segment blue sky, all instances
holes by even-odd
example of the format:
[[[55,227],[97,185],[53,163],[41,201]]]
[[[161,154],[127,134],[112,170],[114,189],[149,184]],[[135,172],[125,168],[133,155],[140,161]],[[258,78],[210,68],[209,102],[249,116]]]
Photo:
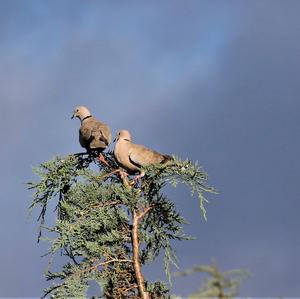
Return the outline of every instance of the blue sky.
[[[81,151],[78,141],[79,122],[69,120],[74,107],[78,104],[88,106],[95,116],[109,124],[114,134],[120,129],[129,129],[135,141],[160,151],[199,161],[210,176],[210,183],[221,192],[217,197],[212,197],[208,209],[208,223],[201,220],[196,200],[190,200],[188,191],[183,188],[169,191],[182,214],[191,224],[186,227],[186,232],[195,236],[197,240],[175,244],[181,270],[196,264],[205,264],[215,257],[221,269],[244,268],[252,272],[252,276],[241,288],[241,296],[300,296],[299,225],[299,153],[300,39],[299,1],[256,0],[240,1],[235,0],[161,1],[11,1],[0,1],[0,59],[1,137],[0,265],[0,296],[30,297],[40,295],[45,283],[42,275],[48,260],[40,258],[48,244],[36,244],[37,226],[33,219],[27,219],[27,209],[31,200],[30,193],[26,189],[25,182],[34,179],[31,168],[53,157]],[[200,278],[196,275],[190,278],[174,278],[173,293],[185,295],[197,288]],[[144,271],[147,279],[165,279],[161,265],[157,263]]]

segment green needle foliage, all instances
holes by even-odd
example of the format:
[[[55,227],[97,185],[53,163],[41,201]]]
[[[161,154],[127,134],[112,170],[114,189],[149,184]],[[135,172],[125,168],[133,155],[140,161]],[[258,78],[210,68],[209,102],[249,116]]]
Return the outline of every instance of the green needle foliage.
[[[61,158],[57,157],[41,165],[33,170],[40,177],[39,181],[27,183],[29,188],[34,190],[33,199],[30,210],[36,207],[40,208],[38,241],[43,237],[50,242],[50,248],[47,254],[54,255],[60,252],[70,259],[59,272],[48,271],[45,278],[53,282],[51,286],[44,291],[44,296],[50,295],[55,298],[64,298],[68,297],[85,298],[90,281],[96,281],[101,286],[103,298],[169,298],[167,286],[162,282],[151,282],[144,280],[142,274],[138,271],[141,266],[152,261],[163,251],[165,255],[165,271],[170,278],[169,266],[170,262],[176,264],[176,258],[171,245],[171,240],[187,240],[191,238],[183,233],[182,227],[187,221],[178,213],[174,204],[167,196],[163,194],[162,189],[168,182],[175,186],[179,182],[186,184],[194,195],[198,198],[203,217],[206,219],[204,192],[216,192],[206,185],[207,176],[199,166],[188,161],[181,161],[176,158],[172,161],[164,165],[153,165],[145,168],[146,174],[140,182],[135,182],[123,171],[119,169],[111,152],[104,154],[107,164],[99,164],[95,154],[76,154]],[[47,209],[51,200],[55,202],[56,222],[52,225],[46,224]],[[134,259],[134,250],[138,251],[138,258]]]
[[[223,272],[220,272],[214,260],[211,265],[198,265],[194,267],[183,272],[178,272],[174,274],[177,276],[188,276],[194,273],[199,272],[206,273],[210,276],[204,282],[202,286],[195,292],[191,294],[188,298],[192,299],[203,298],[217,298],[224,299],[236,297],[238,294],[240,285],[242,281],[249,277],[249,273],[247,271],[240,269],[236,269]]]

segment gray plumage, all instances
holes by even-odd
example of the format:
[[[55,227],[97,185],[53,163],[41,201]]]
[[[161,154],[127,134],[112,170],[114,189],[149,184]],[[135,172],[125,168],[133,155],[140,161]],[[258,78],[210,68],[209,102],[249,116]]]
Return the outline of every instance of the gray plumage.
[[[131,142],[131,137],[130,133],[126,130],[121,130],[116,137],[116,142],[114,150],[114,155],[119,165],[127,170],[131,175],[137,172],[141,172],[141,167],[149,165],[154,164],[164,163],[172,159],[172,157],[167,155],[163,155],[153,150],[141,145],[135,144]],[[142,177],[145,173],[140,173]]]
[[[80,106],[75,108],[72,118],[76,117],[79,118],[81,122],[81,126],[79,130],[79,141],[81,146],[89,151],[95,149],[102,151],[110,144],[111,140],[111,132],[109,127],[104,123],[98,120],[92,116],[89,110],[86,107]]]

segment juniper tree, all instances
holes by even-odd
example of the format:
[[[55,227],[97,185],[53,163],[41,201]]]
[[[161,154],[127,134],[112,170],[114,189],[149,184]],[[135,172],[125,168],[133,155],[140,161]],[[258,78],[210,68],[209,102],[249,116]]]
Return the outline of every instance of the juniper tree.
[[[167,275],[170,279],[169,263],[176,263],[176,258],[171,245],[172,240],[187,240],[191,238],[184,234],[182,227],[187,221],[179,214],[173,202],[163,191],[163,187],[169,183],[174,186],[179,182],[187,185],[191,192],[192,196],[198,198],[202,215],[206,219],[205,205],[207,201],[204,196],[205,192],[214,192],[213,188],[207,187],[207,176],[201,167],[188,161],[182,161],[176,158],[167,165],[152,165],[144,169],[146,174],[141,181],[136,182],[122,170],[118,168],[112,153],[104,154],[108,165],[99,162],[95,155],[90,153],[70,155],[63,157],[56,157],[33,170],[39,177],[38,182],[30,182],[28,188],[34,189],[33,200],[30,210],[36,207],[40,209],[38,220],[39,224],[38,240],[43,238],[50,242],[50,247],[47,254],[54,255],[59,251],[68,258],[61,271],[55,272],[49,269],[46,275],[46,279],[53,282],[44,292],[44,296],[50,295],[55,298],[74,297],[85,297],[90,281],[96,281],[101,287],[103,298],[169,298],[167,285],[161,281],[151,282],[145,279],[142,273],[142,266],[154,261],[163,250],[164,254],[164,267]],[[47,209],[51,200],[55,202],[56,222],[52,225],[47,224]],[[97,165],[96,169],[91,165]]]

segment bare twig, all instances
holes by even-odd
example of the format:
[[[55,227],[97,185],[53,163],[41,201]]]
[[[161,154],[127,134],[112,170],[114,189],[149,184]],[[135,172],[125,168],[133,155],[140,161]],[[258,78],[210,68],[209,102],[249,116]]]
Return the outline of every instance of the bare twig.
[[[129,287],[124,290],[122,290],[122,292],[125,296],[127,293],[127,292],[138,287],[138,285],[134,284],[133,285]]]
[[[128,174],[124,171],[122,169],[118,168],[119,169],[114,169],[110,172],[105,174],[98,177],[98,179],[103,179],[108,177],[114,174],[119,174],[120,178],[121,179],[123,184],[127,187],[130,187],[131,186],[128,180]]]
[[[98,177],[98,179],[103,179],[112,175],[113,174],[118,173],[122,170],[118,169],[114,169],[114,170],[110,172],[105,174]]]
[[[98,268],[98,267],[106,265],[111,263],[120,262],[127,262],[132,263],[132,260],[126,259],[112,259],[102,262],[98,263],[91,267],[86,269],[84,269],[73,274],[75,275],[79,275],[86,272],[89,272]]]
[[[142,211],[139,211],[141,212],[137,214],[137,221],[138,221],[146,215],[144,214],[147,214],[154,206],[155,205],[150,205],[152,206],[149,206]]]

